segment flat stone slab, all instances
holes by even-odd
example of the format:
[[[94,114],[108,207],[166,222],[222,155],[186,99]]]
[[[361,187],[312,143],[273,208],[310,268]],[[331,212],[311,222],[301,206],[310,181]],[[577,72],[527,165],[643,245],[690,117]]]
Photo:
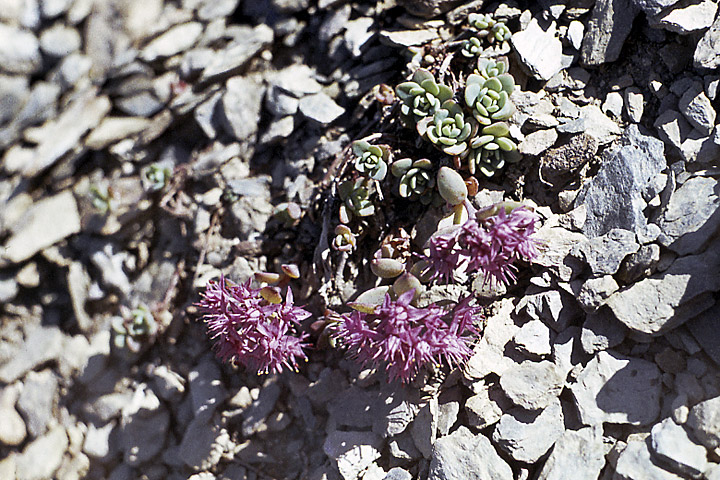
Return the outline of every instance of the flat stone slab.
[[[664,272],[656,274],[612,295],[608,299],[607,304],[620,321],[632,330],[654,336],[658,336],[681,325],[714,305],[712,293],[720,290],[720,240],[715,240],[703,254],[680,257]]]
[[[660,399],[662,383],[660,370],[655,364],[639,358],[630,358],[609,350],[600,352],[589,362],[570,389],[574,397],[582,423],[591,426],[606,423],[641,425],[649,425],[656,420],[660,412]]]

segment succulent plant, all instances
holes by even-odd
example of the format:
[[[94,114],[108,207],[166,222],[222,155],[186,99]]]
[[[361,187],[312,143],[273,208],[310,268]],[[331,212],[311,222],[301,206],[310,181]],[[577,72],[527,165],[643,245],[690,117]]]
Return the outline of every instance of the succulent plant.
[[[488,125],[495,121],[510,119],[515,111],[515,106],[509,98],[514,89],[514,79],[510,74],[504,73],[507,68],[507,59],[495,61],[486,59],[480,59],[478,73],[472,74],[467,78],[464,96],[466,104],[471,108],[474,118],[482,125]]]
[[[172,172],[169,167],[157,164],[152,164],[141,170],[141,180],[145,189],[154,192],[162,190],[167,184]]]
[[[461,47],[460,52],[462,55],[468,58],[473,58],[477,57],[481,54],[483,50],[482,43],[481,39],[477,37],[470,37],[464,41]]]
[[[157,332],[158,328],[157,323],[151,311],[144,305],[140,305],[124,318],[122,317],[115,317],[112,322],[112,327],[114,331],[114,345],[120,349],[126,349],[131,352],[135,353],[139,352],[142,347],[143,343],[151,340]]]
[[[450,155],[461,155],[468,149],[467,140],[474,133],[475,127],[469,119],[466,119],[462,108],[457,103],[452,100],[447,100],[443,104],[441,109],[436,112],[432,118],[426,118],[419,122],[417,127],[420,134],[424,136],[444,152]]]
[[[456,171],[448,167],[444,166],[439,169],[437,176],[437,182],[438,190],[442,198],[449,204],[453,206],[460,205],[467,199],[468,193],[467,185],[461,175]]]
[[[375,208],[371,198],[373,191],[372,183],[367,179],[361,177],[355,180],[348,180],[341,183],[338,188],[339,195],[343,203],[340,207],[340,218],[342,223],[347,223],[352,220],[353,215],[361,217],[370,216],[375,213]]]
[[[103,215],[108,213],[114,210],[116,206],[116,200],[114,197],[112,189],[106,185],[92,185],[90,188],[90,192],[91,202],[94,208],[95,208]]]
[[[444,102],[453,96],[453,92],[451,88],[445,85],[437,83],[433,75],[428,70],[420,68],[414,72],[411,80],[400,84],[396,87],[396,92],[402,103],[400,109],[401,117],[408,123],[414,123],[426,117],[433,116],[437,110],[439,110]]]
[[[468,17],[469,24],[478,31],[478,36],[481,37],[487,38],[489,43],[494,43],[495,41],[502,42],[509,40],[511,36],[511,32],[504,22],[495,20],[491,15],[485,14],[471,13]]]
[[[339,224],[334,231],[335,236],[332,242],[332,246],[335,250],[349,252],[353,250],[356,246],[356,235],[352,232],[350,228],[343,224]]]
[[[506,162],[514,163],[518,161],[521,156],[517,150],[517,146],[509,136],[509,128],[507,124],[503,122],[497,122],[483,128],[478,136],[474,137],[469,143],[471,149],[467,158],[468,166],[470,173],[475,174],[477,170],[487,177],[491,177],[498,171],[504,167]]]
[[[297,224],[302,216],[302,209],[296,202],[284,202],[276,206],[273,213],[273,217],[284,224],[287,227],[291,227]]]
[[[388,167],[388,163],[390,156],[390,152],[388,147],[384,145],[372,145],[365,140],[360,140],[353,143],[352,148],[354,154],[358,157],[355,162],[355,167],[362,175],[375,180],[382,181],[386,176]]]
[[[421,159],[413,161],[408,158],[395,161],[391,168],[393,175],[400,178],[398,192],[401,197],[413,200],[419,200],[426,205],[432,201],[432,193],[435,182],[431,171],[432,167],[430,160],[425,159]]]

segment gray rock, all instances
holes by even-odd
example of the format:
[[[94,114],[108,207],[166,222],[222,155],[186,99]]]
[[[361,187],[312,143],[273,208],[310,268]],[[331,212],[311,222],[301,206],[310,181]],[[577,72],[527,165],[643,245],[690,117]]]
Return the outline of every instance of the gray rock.
[[[541,320],[557,332],[565,330],[577,317],[581,312],[572,296],[559,290],[549,290],[540,293],[526,296],[526,312],[532,319]]]
[[[88,424],[88,429],[86,433],[82,451],[90,457],[93,458],[102,459],[106,458],[111,451],[110,441],[110,437],[115,427],[115,421],[106,424],[100,427],[95,426],[92,422]]]
[[[256,55],[266,47],[272,43],[274,37],[273,30],[268,26],[262,23],[255,27],[243,26],[236,26],[237,32],[236,36],[237,40],[227,47],[216,52],[214,57],[210,64],[206,67],[200,79],[201,82],[207,82],[214,81],[221,77],[226,77],[238,72]]]
[[[184,434],[177,452],[179,463],[186,465],[194,470],[199,471],[207,470],[218,464],[224,451],[228,450],[231,442],[229,434],[226,429],[204,417],[197,417],[191,421]]]
[[[321,92],[316,94],[306,96],[299,100],[299,110],[305,117],[324,125],[329,124],[345,113],[345,109],[337,104],[334,100],[325,94]]]
[[[85,145],[92,150],[101,150],[118,141],[138,135],[147,129],[152,125],[151,120],[141,117],[113,117],[109,116],[104,118],[101,122],[85,139]]]
[[[228,394],[224,386],[221,372],[215,360],[211,357],[205,356],[188,374],[188,381],[191,401],[194,416],[201,416],[207,419],[211,417],[215,411],[227,398]],[[270,408],[271,410],[274,405],[274,401]]]
[[[410,433],[416,447],[427,460],[432,456],[432,448],[436,441],[437,435],[438,402],[436,397],[432,397],[426,404],[422,405],[411,425]]]
[[[388,444],[390,456],[401,463],[416,461],[422,459],[423,455],[416,447],[410,432],[407,429],[406,431],[394,437],[388,439]]]
[[[551,353],[550,340],[550,330],[541,320],[531,320],[522,326],[513,339],[516,346],[519,350],[528,355],[535,358],[547,356]]]
[[[373,408],[378,398],[378,392],[360,388],[355,386],[351,386],[334,398],[332,402],[327,405],[327,409],[333,420],[339,426],[343,426],[350,427],[354,429],[360,429],[371,427],[374,419],[377,414]]]
[[[687,34],[708,28],[712,23],[715,18],[718,8],[717,3],[711,0],[689,1],[685,0],[677,3],[672,7],[648,19],[651,26],[659,26],[669,31],[681,34]]]
[[[427,43],[438,37],[438,33],[436,29],[432,28],[418,30],[418,29],[405,30],[383,31],[380,32],[380,38],[383,43],[397,47],[408,47],[420,45]]]
[[[81,46],[82,41],[80,36],[76,29],[68,27],[58,23],[42,32],[39,42],[39,46],[43,53],[51,57],[59,58],[64,57],[79,50]]]
[[[376,434],[369,432],[341,431],[333,431],[328,434],[323,445],[323,452],[334,461],[343,479],[348,480],[356,480],[361,472],[370,466],[374,461],[380,457],[383,444],[382,439]]]
[[[528,135],[525,138],[518,146],[518,151],[525,155],[539,155],[549,148],[553,146],[558,137],[557,131],[551,128],[549,129],[539,130]]]
[[[348,21],[345,25],[346,30],[344,34],[343,40],[346,47],[353,57],[360,57],[370,40],[374,37],[376,33],[373,29],[375,25],[375,19],[368,17],[361,17]]]
[[[704,446],[711,450],[720,446],[720,395],[696,404],[690,411],[686,425],[691,428],[694,435]]]
[[[458,401],[447,401],[449,402],[442,403],[438,405],[438,409],[437,430],[440,437],[447,435],[457,421],[460,405]]]
[[[567,38],[570,43],[574,49],[579,51],[581,48],[585,27],[583,23],[577,20],[572,20],[568,26],[567,33]]]
[[[598,142],[594,137],[585,133],[581,133],[576,135],[572,135],[568,142],[555,148],[549,150],[541,157],[540,166],[541,175],[544,180],[553,184],[559,183],[571,176],[593,157],[597,151],[598,147]]]
[[[64,428],[60,426],[57,426],[41,437],[26,446],[21,454],[16,457],[16,480],[42,480],[53,477],[53,473],[60,467],[64,454],[68,446],[68,437]]]
[[[120,447],[124,454],[124,462],[129,465],[136,466],[146,462],[158,456],[164,447],[170,424],[170,414],[166,409],[158,404],[156,408],[152,409],[143,408],[130,416],[123,415],[120,432]]]
[[[34,132],[38,141],[38,146],[33,149],[18,148],[8,150],[3,159],[5,169],[10,172],[21,172],[24,176],[31,177],[51,166],[67,153],[76,148],[84,134],[99,123],[110,110],[111,104],[107,96],[99,95],[96,88],[91,88],[74,97],[71,103],[52,122],[48,122]]]
[[[317,72],[313,69],[306,65],[300,64],[293,64],[285,68],[276,72],[269,80],[271,86],[296,98],[299,98],[306,95],[318,93],[322,91],[322,85],[316,80]],[[291,114],[296,112],[288,112],[285,114]]]
[[[259,141],[264,144],[272,144],[283,140],[289,137],[295,130],[295,116],[289,115],[273,121],[263,133]]]
[[[641,134],[636,125],[631,125],[626,130],[619,144],[603,152],[603,161],[597,175],[582,188],[575,201],[575,205],[587,205],[587,219],[583,228],[584,233],[590,237],[600,236],[615,228],[621,228],[634,232],[645,226],[647,222],[643,213],[644,203],[641,193],[666,166],[663,144],[660,140]]]
[[[453,433],[440,439],[435,443],[429,469],[428,480],[462,480],[471,478],[481,480],[510,480],[514,477],[510,466],[500,457],[491,443],[486,437],[480,434],[474,434],[462,425]]]
[[[710,292],[720,291],[720,278],[716,274],[720,265],[720,245],[714,241],[703,254],[680,257],[664,272],[656,274],[614,294],[606,302],[617,318],[632,330],[655,336],[660,335],[679,326],[691,318],[703,312],[714,304]]]
[[[18,75],[0,75],[0,125],[6,124],[12,120],[23,107],[30,93],[29,86],[29,82],[28,78]]]
[[[629,119],[634,123],[639,123],[644,112],[644,98],[642,92],[636,87],[627,87],[624,92],[624,102],[625,112]]]
[[[65,335],[56,327],[39,327],[32,330],[27,336],[24,343],[17,348],[9,361],[0,368],[0,381],[10,383],[24,376],[27,372],[44,363],[58,358],[62,351]],[[33,348],[25,348],[25,345],[32,345]]]
[[[710,240],[715,237],[720,226],[720,192],[717,180],[711,177],[703,177],[699,176],[690,178],[673,193],[665,210],[657,222],[664,234],[663,244],[680,255],[694,254],[702,250]]]
[[[481,429],[494,424],[499,421],[505,409],[509,409],[511,405],[499,389],[495,385],[488,388],[483,388],[476,394],[466,400],[465,407],[469,426],[475,427]]]
[[[638,12],[633,0],[597,0],[595,4],[583,41],[581,53],[581,63],[585,65],[596,65],[617,60],[621,52],[623,44],[630,32],[634,19]]]
[[[174,26],[153,40],[142,49],[140,56],[146,61],[150,62],[159,59],[172,56],[190,49],[198,40],[202,34],[203,30],[203,25],[198,22],[189,22]]]
[[[17,407],[26,419],[26,425],[28,431],[32,437],[38,437],[44,434],[53,419],[53,411],[57,394],[58,383],[57,379],[51,370],[44,370],[41,372],[28,372],[24,382],[24,386],[21,394],[18,400]]]
[[[126,296],[130,294],[131,285],[124,268],[129,256],[126,251],[117,252],[118,248],[113,243],[109,243],[103,246],[102,250],[96,250],[90,254],[90,261],[100,272],[102,283],[104,287],[118,291]]]
[[[705,473],[705,476],[706,480],[720,480],[720,464],[709,464],[711,465]]]
[[[11,301],[17,294],[19,289],[16,280],[12,277],[5,277],[4,275],[0,275],[0,303],[7,303]]]
[[[582,328],[580,340],[584,351],[591,355],[597,352],[611,348],[620,344],[625,339],[626,333],[626,328],[606,309],[602,309],[597,312],[588,314]]]
[[[407,471],[399,467],[394,467],[389,470],[383,480],[412,480],[412,475]]]
[[[697,44],[693,57],[693,65],[695,68],[714,69],[720,66],[720,18],[717,18],[703,36]]]
[[[558,132],[565,133],[579,133],[584,132],[594,138],[600,146],[605,145],[611,142],[619,136],[622,132],[619,126],[612,120],[605,115],[600,108],[595,105],[586,105],[580,109],[580,117],[557,127]]]
[[[692,335],[702,348],[715,363],[720,367],[720,332],[716,327],[719,319],[717,303],[713,309],[712,307],[691,320],[686,324]]]
[[[522,64],[537,80],[546,81],[562,70],[562,43],[556,35],[555,23],[545,32],[534,17],[530,23],[523,31],[513,34],[510,41]]]
[[[716,118],[716,113],[710,100],[701,88],[688,90],[680,97],[678,107],[691,125],[704,135],[709,135],[714,127]]]
[[[51,81],[60,85],[65,92],[75,86],[89,81],[88,77],[92,67],[92,60],[87,56],[80,53],[72,53],[63,58],[54,74],[50,76]]]
[[[659,262],[661,253],[659,245],[654,244],[642,245],[638,251],[628,256],[618,272],[618,278],[628,284],[632,283],[640,279],[651,275],[655,270]]]
[[[620,288],[612,275],[605,275],[601,277],[591,278],[584,282],[577,295],[578,302],[585,312],[590,313],[595,312],[599,307],[603,305],[606,299],[613,293]]]
[[[31,32],[4,24],[0,22],[0,70],[10,73],[26,75],[37,73],[40,69],[42,65],[38,40]]]
[[[560,394],[564,385],[564,380],[553,363],[548,361],[537,362],[525,361],[506,370],[500,378],[500,385],[503,391],[513,403],[528,410],[535,410],[544,408],[552,403]]]
[[[538,477],[538,480],[596,480],[605,464],[604,447],[601,429],[592,427],[588,427],[577,430],[566,430],[556,442]]]
[[[183,377],[173,371],[165,365],[160,365],[152,369],[151,374],[154,390],[163,400],[169,401],[174,403],[180,400],[185,390],[185,381]],[[208,389],[211,391],[198,392],[197,395],[192,397],[193,403],[197,402],[208,406],[211,410],[213,405],[217,406],[220,402],[219,400],[224,399],[226,394],[215,387],[212,380]],[[205,402],[200,402],[201,398],[206,398]],[[190,374],[192,376],[192,370]]]
[[[559,399],[555,398],[547,407],[540,411],[529,412],[520,408],[516,408],[503,415],[494,430],[492,439],[495,444],[517,461],[528,463],[534,463],[548,451],[562,434],[564,430],[564,420],[562,408]]]
[[[263,86],[254,79],[245,77],[233,77],[226,82],[226,91],[221,100],[221,120],[226,132],[241,142],[252,143],[257,132],[260,115],[263,92]]]
[[[216,0],[212,1],[207,1],[202,3],[197,10],[198,17],[202,20],[207,21],[230,16],[237,8],[239,0]]]
[[[0,424],[0,443],[7,446],[18,446],[25,440],[27,433],[27,428],[22,418],[15,408],[15,404],[18,398],[20,383],[4,387],[0,392],[0,416],[3,420]]]
[[[680,152],[683,158],[687,162],[712,163],[720,154],[720,129],[715,128],[710,136],[705,136],[696,130],[692,130],[688,136],[683,142],[680,147]]]
[[[706,469],[708,465],[707,458],[707,452],[704,447],[692,442],[684,428],[676,424],[671,418],[667,418],[661,422],[653,426],[651,433],[651,451],[660,461],[669,465],[671,470],[679,474],[688,474],[694,478],[699,477]]]
[[[266,420],[268,416],[273,410],[281,392],[281,388],[277,381],[273,381],[265,384],[261,390],[257,399],[243,413],[242,431],[244,436],[248,437],[255,433],[267,429]]]
[[[617,272],[622,262],[627,255],[637,252],[641,246],[636,241],[636,237],[634,233],[627,230],[616,228],[600,236],[590,238],[573,249],[572,254],[585,262],[590,266],[591,272],[595,275],[611,275]]]
[[[616,462],[614,479],[623,480],[632,480],[640,478],[650,480],[679,480],[681,477],[667,471],[656,464],[652,459],[649,446],[650,438],[643,441],[630,441],[625,448],[620,454]]]
[[[649,16],[657,14],[671,6],[679,2],[677,0],[633,0],[633,4]]]
[[[574,383],[570,387],[583,424],[592,426],[604,423],[612,423],[638,425],[648,425],[654,422],[660,413],[661,373],[657,366],[650,362],[637,358],[626,357],[612,351],[601,351],[590,361]]]
[[[623,98],[620,93],[615,91],[610,91],[607,95],[605,100],[602,105],[601,110],[606,114],[610,114],[616,119],[620,119],[623,108]]]
[[[219,91],[195,108],[193,114],[197,123],[209,139],[215,139],[218,131],[221,127],[220,114],[220,101],[223,95],[223,91]]]
[[[274,115],[278,116],[293,115],[297,112],[299,104],[299,100],[295,97],[276,85],[271,85],[266,95],[265,104],[266,108]]]
[[[515,362],[503,355],[508,345],[518,329],[511,315],[515,306],[511,299],[500,300],[501,303],[497,313],[486,320],[486,326],[483,337],[476,344],[472,355],[466,364],[463,372],[465,377],[471,381],[479,380],[491,373],[501,374]]]
[[[382,437],[392,437],[405,431],[414,419],[419,409],[418,402],[406,389],[397,389],[393,384],[386,384],[377,394],[372,406],[371,411],[375,414],[372,420],[372,431]],[[452,407],[442,407],[439,413],[439,421],[454,422],[452,418]]]
[[[582,355],[582,349],[580,342],[581,331],[579,327],[575,326],[571,326],[557,335],[552,345],[553,353],[552,359],[561,378],[566,379],[571,370],[580,363]]]
[[[40,11],[43,18],[50,19],[57,17],[66,12],[70,7],[73,3],[73,0],[39,0]]]
[[[670,109],[663,112],[656,120],[654,124],[661,139],[666,143],[680,149],[683,143],[689,136],[693,129],[691,125],[687,121],[683,115],[676,111]]]

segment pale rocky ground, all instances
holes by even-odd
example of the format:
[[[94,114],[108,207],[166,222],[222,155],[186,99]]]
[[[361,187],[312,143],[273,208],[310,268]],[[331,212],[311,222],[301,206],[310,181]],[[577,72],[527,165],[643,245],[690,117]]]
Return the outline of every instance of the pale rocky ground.
[[[720,131],[716,126],[720,57],[720,17],[713,0],[603,0],[518,2],[283,0],[0,0],[0,445],[0,479],[389,479],[720,479]],[[515,32],[508,52],[519,86],[513,132],[525,157],[500,183],[482,182],[478,203],[513,197],[534,202],[542,219],[542,253],[508,292],[491,298],[484,333],[466,367],[436,378],[433,389],[388,384],[383,373],[362,369],[335,351],[315,351],[299,372],[259,377],[217,362],[193,304],[206,281],[223,273],[236,282],[291,261],[302,267],[296,293],[316,315],[364,286],[351,277],[337,295],[318,295],[323,279],[311,270],[321,235],[329,184],[323,177],[351,140],[367,134],[379,110],[367,93],[380,82],[395,86],[407,73],[406,47],[450,40],[469,12],[482,10],[505,16]],[[141,306],[151,310],[161,329],[134,354],[114,347],[112,321]],[[299,225],[287,229],[271,217],[275,204],[295,200],[306,213]],[[150,192],[140,175],[151,163],[169,167],[174,173],[162,192]],[[111,192],[104,213],[92,191]]]

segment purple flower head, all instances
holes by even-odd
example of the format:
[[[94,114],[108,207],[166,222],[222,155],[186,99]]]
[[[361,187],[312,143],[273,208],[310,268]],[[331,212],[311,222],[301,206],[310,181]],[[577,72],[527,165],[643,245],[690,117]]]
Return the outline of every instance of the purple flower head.
[[[233,361],[247,368],[263,373],[273,372],[278,373],[282,371],[284,366],[293,370],[297,369],[297,358],[307,358],[303,350],[308,345],[303,342],[308,334],[295,335],[295,326],[311,315],[308,311],[294,305],[292,292],[289,288],[284,302],[276,304],[269,303],[260,296],[260,289],[250,288],[250,281],[243,285],[228,285],[223,276],[218,282],[210,281],[197,306],[206,313],[203,318],[207,325],[210,337],[216,341],[214,348],[218,357],[223,361]]]
[[[530,261],[537,256],[536,243],[530,236],[536,231],[537,215],[525,207],[518,207],[507,213],[505,206],[500,204],[478,212],[457,229],[451,232],[433,236],[429,243],[430,254],[422,259],[428,262],[432,280],[441,279],[447,283],[458,268],[463,267],[469,272],[482,272],[487,280],[492,279],[507,284],[514,280],[515,261],[522,259]],[[487,215],[496,211],[494,215]]]
[[[475,332],[474,327],[469,324],[470,319],[453,314],[448,322],[444,319],[449,316],[445,310],[435,305],[422,308],[417,308],[410,305],[415,291],[411,290],[399,296],[394,302],[388,294],[383,303],[371,314],[356,312],[349,316],[344,316],[339,326],[338,335],[354,357],[361,363],[373,366],[385,365],[390,380],[400,379],[404,384],[413,379],[421,368],[430,362],[438,362],[444,360],[451,364],[460,364],[470,356],[469,338],[463,334]],[[470,314],[467,309],[464,314]]]

